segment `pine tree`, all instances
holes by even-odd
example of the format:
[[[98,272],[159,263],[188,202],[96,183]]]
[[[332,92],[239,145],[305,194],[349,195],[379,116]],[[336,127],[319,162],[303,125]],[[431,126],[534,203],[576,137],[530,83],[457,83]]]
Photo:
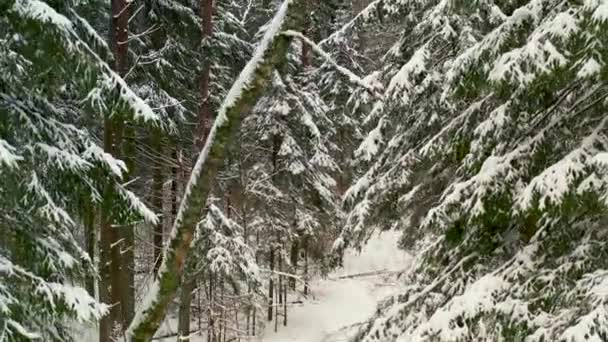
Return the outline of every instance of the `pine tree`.
[[[605,13],[600,2],[569,3],[557,1],[483,1],[432,1],[427,3],[388,1],[374,5],[377,13],[407,12],[403,25],[406,29],[385,58],[380,78],[386,86],[386,95],[372,106],[367,118],[373,128],[360,147],[360,162],[369,166],[345,197],[350,210],[340,243],[361,244],[373,229],[399,228],[404,230],[403,245],[416,250],[419,258],[405,278],[408,287],[403,296],[389,300],[379,315],[370,321],[355,340],[362,341],[470,341],[475,339],[502,340],[604,340],[606,313],[599,303],[606,299],[596,290],[604,280],[604,249],[599,242],[605,210],[605,169],[601,162],[606,146],[603,86],[605,79]]]
[[[149,106],[131,90],[119,76],[104,61],[109,54],[107,45],[82,14],[95,15],[100,3],[45,2],[33,0],[4,1],[0,6],[1,37],[0,122],[1,142],[2,204],[0,224],[4,238],[0,248],[1,272],[0,299],[1,335],[11,340],[28,340],[36,338],[51,341],[70,341],[70,324],[73,320],[82,321],[98,320],[108,310],[107,306],[100,304],[83,288],[85,274],[95,274],[92,257],[81,248],[78,241],[90,219],[90,210],[107,200],[101,196],[106,188],[112,187],[111,202],[117,215],[116,224],[126,223],[137,217],[154,223],[158,218],[121,182],[127,171],[125,163],[104,152],[96,136],[98,123],[112,112],[123,112],[124,120],[135,123],[160,121]]]
[[[313,55],[309,46],[298,42],[289,53],[289,64],[275,73],[272,87],[259,102],[252,113],[246,119],[241,132],[242,150],[247,151],[240,165],[244,177],[243,184],[245,200],[250,203],[249,212],[242,214],[251,222],[248,226],[255,238],[258,260],[265,263],[269,270],[267,286],[268,292],[267,321],[274,320],[278,313],[273,310],[284,301],[282,288],[290,283],[295,290],[294,278],[288,282],[281,274],[288,271],[296,275],[305,271],[298,267],[301,252],[308,253],[307,245],[318,246],[313,254],[316,260],[324,262],[330,246],[323,246],[322,241],[331,241],[335,236],[337,224],[333,219],[337,211],[336,204],[334,175],[339,170],[331,155],[336,149],[332,140],[335,135],[334,124],[327,114],[327,107],[319,96],[319,92],[311,76]],[[307,12],[313,15],[313,6],[307,3]],[[303,291],[308,291],[306,284]],[[307,277],[305,273],[299,276]],[[280,291],[276,293],[277,285]]]

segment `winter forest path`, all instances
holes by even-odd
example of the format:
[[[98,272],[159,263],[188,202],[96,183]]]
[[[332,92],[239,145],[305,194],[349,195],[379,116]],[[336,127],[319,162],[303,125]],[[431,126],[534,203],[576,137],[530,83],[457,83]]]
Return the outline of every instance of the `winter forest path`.
[[[393,271],[405,270],[410,264],[411,258],[408,254],[397,248],[396,243],[400,235],[390,231],[373,237],[360,254],[353,251],[347,252],[345,256],[345,266],[331,274],[327,279],[320,279],[311,283],[311,299],[298,306],[292,308],[288,313],[288,327],[279,326],[277,334],[273,330],[274,326],[269,326],[265,335],[259,342],[328,342],[347,341],[352,334],[356,333],[358,325],[373,315],[379,302],[388,296],[399,292],[399,284]],[[341,278],[348,275],[360,275],[355,277]]]

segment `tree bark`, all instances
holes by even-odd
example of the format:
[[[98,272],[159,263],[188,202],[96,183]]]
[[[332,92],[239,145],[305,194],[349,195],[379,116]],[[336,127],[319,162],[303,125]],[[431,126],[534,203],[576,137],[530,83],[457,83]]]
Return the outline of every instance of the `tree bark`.
[[[309,263],[309,237],[305,235],[303,244],[304,252],[304,295],[307,296],[309,291],[308,279]]]
[[[205,56],[202,73],[200,76],[200,101],[198,117],[198,134],[195,140],[195,147],[198,153],[202,149],[213,121],[213,116],[211,106],[209,99],[210,93],[210,85],[211,63],[209,56]],[[213,0],[200,0],[199,7],[199,14],[202,19],[202,41],[206,41],[210,40],[213,34],[214,26],[213,19],[214,5]]]
[[[121,305],[122,313],[122,325],[125,330],[134,316],[135,303],[135,225],[130,225],[122,228],[120,232],[122,241],[121,247],[122,262],[121,269],[123,289],[121,289],[122,301]],[[126,139],[124,139],[123,150],[124,159],[128,169],[125,181],[132,179],[135,168],[135,133],[133,128],[125,125],[124,131]]]
[[[158,212],[162,212],[163,174],[161,157],[156,157],[153,166],[152,202],[154,209]],[[163,235],[163,220],[159,220],[153,227],[153,250],[154,274],[158,274],[158,269],[162,261]],[[162,154],[162,150],[161,131],[154,129],[151,137],[154,153]]]
[[[201,151],[211,129],[213,115],[209,100],[210,94],[210,82],[211,66],[209,58],[206,57],[203,65],[203,69],[199,83],[200,92],[197,133],[195,138],[194,145],[193,157],[196,158],[198,153]],[[189,291],[182,291],[180,298],[180,311],[178,315],[178,335],[187,336],[190,334],[190,314],[192,298],[191,297],[197,280],[186,275],[183,280],[183,284],[184,289],[189,289]],[[213,34],[213,15],[214,5],[213,0],[200,0],[199,5],[199,14],[202,20],[202,28],[201,41],[210,40]]]
[[[235,82],[220,111],[221,119],[215,123],[203,150],[197,160],[184,194],[169,240],[164,249],[164,255],[157,279],[142,306],[138,311],[127,333],[127,342],[149,342],[164,318],[169,304],[174,297],[178,289],[197,223],[204,208],[214,179],[223,163],[224,154],[231,139],[239,128],[242,119],[241,114],[250,112],[266,88],[272,76],[273,70],[286,65],[286,55],[292,39],[271,30],[266,33],[267,44],[262,45],[259,52],[263,58],[251,60],[240,76],[240,82]],[[285,11],[285,18],[275,17],[274,24],[281,30],[300,29],[304,16],[303,5],[306,0],[286,0],[281,10]]]
[[[86,251],[93,265],[95,262],[96,231],[95,226],[95,213],[96,209],[94,205],[90,204],[85,204],[84,222],[85,234],[85,239]],[[86,287],[88,294],[95,298],[95,275],[88,275],[86,279]]]
[[[274,293],[274,283],[273,279],[274,275],[274,265],[275,253],[274,246],[270,247],[269,257],[270,275],[269,279],[268,292],[268,306],[267,319],[269,322],[272,321],[273,317]]]
[[[295,237],[292,242],[291,246],[290,255],[290,259],[292,271],[293,275],[297,275],[297,271],[299,255],[299,237]],[[291,289],[295,291],[296,287],[296,278],[290,277],[289,282]]]
[[[283,288],[283,295],[284,299],[283,304],[283,326],[287,326],[287,284],[285,284]]]
[[[277,305],[277,309],[275,311],[275,321],[274,328],[275,334],[278,330],[278,323],[279,319],[278,315],[279,311],[279,307]],[[275,288],[275,294],[276,292],[277,296],[279,295],[280,291],[279,287],[277,286],[276,290]]]
[[[177,342],[184,341],[189,341],[190,330],[190,309],[192,301],[192,293],[195,288],[195,281],[187,281],[182,285],[179,304],[178,323],[178,327]]]
[[[101,223],[100,232],[100,261],[101,265],[100,298],[103,302],[111,304],[110,313],[100,321],[99,342],[110,342],[116,326],[120,326],[119,330],[123,331],[127,323],[127,312],[128,290],[129,284],[125,284],[126,279],[123,273],[123,262],[121,234],[114,225],[113,210],[114,183],[110,180],[105,186],[103,201],[100,218]],[[120,76],[124,76],[127,69],[128,37],[128,23],[130,15],[128,0],[112,0],[111,7],[110,39],[114,60],[113,68]],[[104,126],[104,150],[114,156],[118,156],[123,133],[123,119],[121,113],[114,113],[105,117]]]
[[[101,249],[100,254],[101,271],[100,296],[101,301],[110,305],[109,315],[105,316],[100,323],[100,342],[110,342],[114,337],[117,326],[121,332],[123,327],[119,327],[123,321],[122,309],[121,304],[124,298],[123,289],[124,289],[123,278],[121,272],[122,267],[121,238],[120,233],[114,223],[112,214],[113,210],[113,197],[115,196],[114,181],[110,179],[105,186],[100,218],[100,245]],[[116,140],[117,127],[114,122],[116,118],[106,118],[104,130],[104,150],[113,155],[117,155]]]
[[[268,307],[268,321],[272,321],[273,316],[274,296],[274,292],[276,292],[278,301],[280,304],[280,293],[274,289],[275,285],[274,282],[275,258],[275,254],[280,243],[280,233],[277,232],[275,244],[270,246],[269,262],[270,268],[269,288],[268,297],[269,302]],[[272,175],[273,182],[277,188],[280,188],[278,173],[279,175],[278,159],[278,155],[282,139],[280,135],[275,134],[273,137],[272,144],[271,163],[273,167],[273,177]],[[280,249],[279,251],[279,261],[280,259]],[[279,285],[280,283],[280,275],[279,277]]]

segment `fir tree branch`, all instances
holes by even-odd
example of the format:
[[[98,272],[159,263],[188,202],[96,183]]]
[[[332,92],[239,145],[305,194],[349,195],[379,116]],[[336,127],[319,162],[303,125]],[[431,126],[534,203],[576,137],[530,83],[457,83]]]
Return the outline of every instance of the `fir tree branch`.
[[[332,66],[340,73],[345,76],[353,83],[360,86],[366,90],[373,96],[379,99],[383,96],[377,91],[380,89],[374,88],[371,84],[355,74],[350,70],[346,68],[341,66],[326,52],[322,48],[300,32],[291,30],[282,32],[282,36],[283,35],[294,38],[298,38],[304,43],[310,46],[313,50],[316,53]]]

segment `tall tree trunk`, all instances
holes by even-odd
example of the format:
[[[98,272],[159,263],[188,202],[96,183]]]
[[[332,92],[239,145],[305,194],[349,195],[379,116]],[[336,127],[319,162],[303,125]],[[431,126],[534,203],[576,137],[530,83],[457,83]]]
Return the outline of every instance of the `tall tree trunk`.
[[[274,246],[270,246],[269,259],[270,275],[268,289],[268,315],[267,319],[269,322],[272,321],[273,317],[274,294],[274,269],[275,251]]]
[[[207,138],[214,118],[210,104],[210,82],[211,66],[209,58],[206,56],[199,82],[200,92],[197,133],[194,142],[195,150],[193,154],[195,158],[202,149]],[[190,291],[183,291],[179,300],[185,302],[180,307],[178,326],[178,335],[187,336],[190,334],[190,312],[191,308],[190,304],[192,301],[191,295],[197,280],[187,275],[184,278],[184,288],[190,289]],[[203,21],[201,40],[205,41],[211,39],[213,32],[213,17],[214,5],[213,0],[200,0],[199,5],[199,14]]]
[[[206,140],[209,131],[210,131],[212,123],[214,119],[210,101],[210,88],[211,62],[209,56],[205,56],[202,73],[200,76],[200,107],[199,105],[197,136],[195,140],[195,144],[196,152],[199,152],[202,148]],[[214,26],[213,20],[214,6],[213,0],[200,0],[199,7],[199,14],[202,19],[202,34],[201,38],[203,41],[210,40],[213,34]]]
[[[111,291],[110,271],[112,260],[110,253],[112,242],[111,230],[113,229],[107,213],[111,210],[105,207],[111,204],[105,196],[112,195],[111,189],[111,185],[107,184],[104,192],[104,199],[102,204],[100,222],[100,257],[99,264],[100,276],[98,288],[99,290],[99,298],[101,302],[111,305],[109,313],[100,320],[99,333],[99,342],[112,342],[112,333],[116,320],[116,313],[117,307],[113,306]],[[106,119],[104,130],[104,143],[107,151],[107,147],[111,142],[111,123]]]
[[[272,321],[273,315],[274,297],[273,297],[275,289],[274,279],[275,261],[275,252],[280,244],[280,233],[277,233],[276,240],[273,245],[270,246],[269,262],[270,268],[270,273],[268,293],[268,298],[269,302],[268,309],[268,321]],[[280,178],[278,176],[279,171],[278,162],[278,155],[281,144],[282,139],[280,135],[274,134],[272,141],[272,146],[271,161],[273,168],[273,175],[272,177],[274,185],[278,188],[280,188],[279,182]],[[279,252],[279,259],[280,257],[280,250]]]
[[[295,275],[293,276],[297,275],[297,271],[299,255],[299,237],[295,237],[291,243],[290,258],[292,273]],[[289,282],[291,289],[295,291],[296,287],[296,278],[292,277],[290,277]]]
[[[283,304],[283,294],[282,290],[283,286],[283,279],[282,275],[279,274],[278,277],[278,305]],[[279,254],[278,263],[278,268],[279,272],[282,272],[283,271],[282,266],[282,260],[281,256],[282,253]],[[277,307],[277,312],[279,311]]]
[[[181,290],[179,303],[178,322],[178,333],[177,342],[184,341],[189,341],[190,329],[190,323],[191,319],[190,315],[191,311],[190,312],[192,301],[192,293],[195,289],[195,281],[186,281],[182,286]],[[192,271],[189,267],[188,271]]]
[[[309,271],[309,237],[305,235],[303,244],[304,252],[304,295],[307,296],[309,291],[308,279],[309,275],[308,273]]]
[[[208,342],[214,342],[215,338],[215,287],[214,274],[212,273],[209,278],[209,295],[208,302],[209,300],[208,321]]]
[[[100,219],[101,223],[100,232],[100,258],[101,268],[100,299],[111,306],[109,315],[103,318],[100,323],[100,342],[110,342],[116,326],[120,326],[120,332],[128,325],[126,313],[126,301],[128,294],[128,284],[124,284],[125,280],[122,267],[123,262],[121,237],[121,233],[114,227],[113,210],[114,184],[110,180],[106,185]],[[127,69],[128,35],[128,24],[130,13],[129,9],[130,3],[126,0],[112,0],[111,7],[110,40],[114,57],[114,70],[123,77]],[[115,156],[119,155],[123,129],[123,120],[120,113],[112,113],[112,115],[107,115],[104,122],[104,150]]]
[[[109,314],[102,319],[100,323],[100,342],[107,342],[112,340],[115,335],[123,329],[121,326],[123,322],[122,303],[125,296],[122,271],[121,235],[114,223],[113,216],[113,199],[115,193],[113,180],[109,180],[104,191],[100,220],[101,225],[100,236],[100,243],[101,251],[100,255],[101,271],[100,298],[104,303],[111,304]],[[117,128],[114,122],[115,118],[106,118],[104,132],[104,150],[111,154],[116,155],[118,150],[115,143],[117,132]]]
[[[287,284],[285,284],[283,288],[283,295],[284,299],[283,304],[283,325],[286,326],[287,326]]]
[[[159,156],[157,156],[153,164],[153,174],[152,197],[153,208],[158,212],[162,212],[163,175],[163,167],[162,169],[163,162]],[[157,274],[158,270],[162,261],[163,235],[163,220],[159,220],[153,227],[153,250],[154,274]],[[160,130],[155,129],[152,133],[151,141],[152,143],[153,149],[157,154],[162,155],[162,139]]]
[[[280,31],[301,29],[304,16],[303,5],[306,0],[286,0],[281,8],[282,15],[275,17],[272,27],[277,27],[277,31],[268,30],[258,53],[261,58],[250,61],[239,77],[243,82],[235,82],[227,96],[230,101],[225,101],[220,111],[222,119],[213,126],[202,153],[198,157],[180,205],[177,217],[174,222],[169,240],[164,249],[163,260],[156,280],[129,328],[127,335],[127,342],[149,342],[164,318],[168,307],[177,292],[191,245],[196,225],[204,208],[214,179],[223,163],[224,155],[231,140],[240,127],[242,113],[247,113],[253,108],[271,80],[274,69],[281,69],[286,63],[286,55],[292,40],[289,36],[278,34]]]
[[[293,239],[290,251],[290,259],[292,266],[292,271],[294,275],[297,273],[298,261],[299,257],[300,245],[300,236],[297,236]],[[311,61],[310,50],[310,46],[302,41],[301,61],[303,69],[309,68]],[[307,36],[308,31],[310,23],[308,17],[301,32],[306,36]],[[290,286],[294,291],[296,288],[296,278],[290,278]],[[294,208],[294,230],[297,230],[297,224],[295,212]],[[309,4],[304,5],[307,12]]]
[[[84,226],[85,230],[85,243],[86,251],[90,259],[93,264],[95,261],[95,252],[97,233],[96,235],[95,220],[95,213],[96,209],[94,205],[85,204]],[[86,279],[86,288],[88,293],[93,297],[95,297],[95,275],[88,275]]]
[[[219,285],[220,283],[220,301],[219,308],[221,311],[219,322],[219,335],[218,342],[220,342],[225,341],[226,335],[226,324],[227,326],[226,317],[226,304],[224,294],[225,289],[224,286],[224,280],[222,276]]]
[[[275,315],[274,328],[275,334],[278,330],[278,323],[279,319],[278,315],[279,311],[279,307],[278,305],[275,311]],[[277,286],[275,290],[275,292],[278,298],[280,291],[280,290],[278,286]]]
[[[122,300],[121,306],[122,312],[122,325],[125,330],[133,318],[135,307],[135,225],[129,225],[121,229],[122,249],[121,247],[122,261],[122,269],[121,269],[123,289],[121,290]],[[125,135],[123,146],[123,159],[125,160],[128,170],[125,179],[127,181],[133,177],[135,166],[135,133],[132,127],[127,125],[124,129]]]

